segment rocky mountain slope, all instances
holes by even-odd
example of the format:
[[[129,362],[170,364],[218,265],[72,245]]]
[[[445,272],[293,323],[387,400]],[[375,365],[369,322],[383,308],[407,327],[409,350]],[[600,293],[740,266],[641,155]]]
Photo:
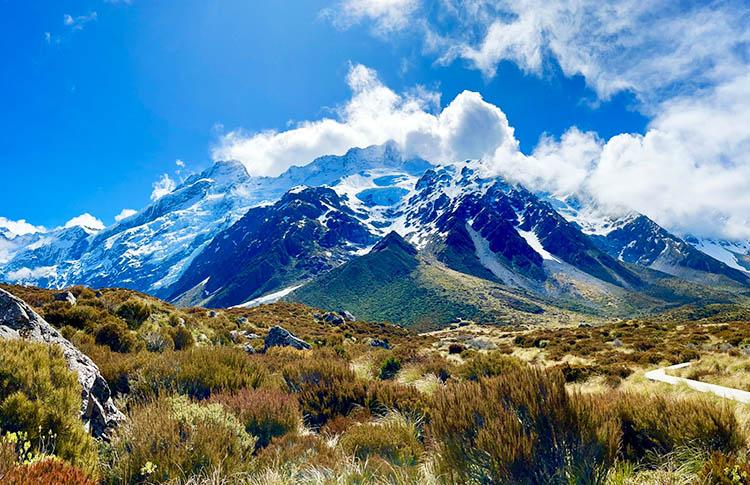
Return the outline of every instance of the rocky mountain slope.
[[[534,193],[500,178],[482,178],[475,162],[469,161],[441,167],[401,154],[393,142],[380,146],[351,150],[342,156],[326,156],[276,177],[251,177],[239,162],[221,162],[185,180],[173,191],[136,214],[101,232],[75,226],[29,236],[34,239],[0,265],[0,279],[56,287],[80,283],[95,287],[118,286],[139,290],[183,304],[219,307],[247,305],[314,294],[322,306],[327,301],[315,287],[334,267],[369,274],[373,285],[389,289],[393,278],[366,266],[389,263],[370,249],[384,235],[394,232],[417,251],[410,274],[416,288],[421,288],[428,273],[448,302],[468,284],[505,292],[520,301],[597,313],[612,311],[623,314],[692,301],[704,294],[726,300],[750,286],[739,252],[721,248],[736,256],[734,265],[711,256],[695,242],[682,240],[644,216],[593,217],[586,204],[572,197],[562,199]],[[494,319],[499,317],[495,303],[485,303]],[[438,312],[442,319],[451,317],[451,312]]]

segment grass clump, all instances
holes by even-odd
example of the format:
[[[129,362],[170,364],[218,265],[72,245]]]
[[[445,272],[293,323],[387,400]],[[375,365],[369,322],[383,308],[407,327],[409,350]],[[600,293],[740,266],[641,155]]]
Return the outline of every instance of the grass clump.
[[[74,373],[69,370],[61,349],[56,346],[17,340],[19,341],[3,341],[0,345],[0,433],[13,433],[24,436],[27,447],[35,446],[38,454],[52,453],[91,474],[95,472],[97,464],[97,449],[93,438],[86,432],[80,419],[81,402],[81,388]]]
[[[397,413],[393,413],[378,422],[359,424],[351,427],[344,433],[339,442],[344,452],[361,460],[366,460],[376,456],[383,459],[396,466],[413,466],[417,464],[420,457],[424,450],[420,438],[420,431],[417,423]]]
[[[229,347],[220,346],[216,347],[198,347],[187,351],[177,352],[163,352],[144,362],[144,367],[130,370],[135,374],[130,380],[131,394],[138,399],[147,400],[161,395],[177,393],[195,399],[208,399],[213,393],[237,391],[246,388],[257,388],[267,381],[268,375],[266,370],[240,349]]]
[[[478,353],[470,360],[461,366],[458,372],[459,377],[472,381],[476,381],[483,377],[494,377],[514,372],[522,368],[525,364],[517,358],[508,356],[498,351],[493,351],[485,353]]]
[[[493,378],[448,385],[436,394],[431,417],[431,429],[439,447],[442,470],[456,481],[472,480],[484,483],[586,483],[599,479],[614,459],[619,439],[617,427],[586,400],[575,400],[566,392],[564,379],[559,372],[548,373],[532,367],[521,367]]]
[[[623,393],[614,397],[610,396],[601,398],[614,404],[614,413],[619,421],[622,429],[622,451],[624,458],[635,461],[640,460],[649,455],[665,455],[678,448],[687,446],[710,452],[730,452],[739,449],[744,443],[746,438],[731,407],[725,403],[718,403],[703,397],[683,397],[629,393]]]
[[[240,421],[219,403],[194,403],[183,397],[159,398],[130,412],[130,418],[116,433],[105,454],[107,465],[106,481],[113,483],[127,483],[158,482],[181,479],[200,474],[208,470],[220,469],[223,475],[237,473],[248,469],[257,438],[248,434]]]

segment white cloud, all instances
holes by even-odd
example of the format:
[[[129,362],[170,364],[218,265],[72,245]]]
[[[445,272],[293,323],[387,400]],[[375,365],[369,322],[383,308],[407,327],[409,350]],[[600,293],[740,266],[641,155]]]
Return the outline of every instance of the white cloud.
[[[495,76],[501,61],[512,61],[526,72],[542,74],[550,57],[555,58],[567,76],[581,75],[603,100],[624,89],[634,92],[649,111],[658,102],[680,92],[688,92],[700,86],[719,84],[747,72],[750,55],[750,11],[742,0],[715,2],[693,2],[624,0],[617,2],[589,0],[443,0],[400,10],[399,21],[389,23],[396,28],[415,30],[423,36],[425,47],[447,63],[460,58],[489,77]],[[383,15],[367,8],[352,8],[345,2],[339,5],[339,15],[344,18],[371,19],[378,28]],[[366,5],[378,5],[380,1],[362,1]]]
[[[114,221],[119,222],[132,216],[136,214],[137,214],[138,211],[131,209],[123,209],[119,214],[115,216]]]
[[[153,189],[152,193],[150,197],[152,201],[155,201],[170,193],[175,190],[176,184],[174,180],[170,178],[168,174],[163,174],[159,180],[153,183]]]
[[[57,276],[56,266],[45,266],[31,269],[26,267],[23,267],[17,270],[8,272],[6,276],[9,281],[18,283],[27,281],[32,282],[37,281],[41,278],[53,278]]]
[[[95,230],[102,230],[105,226],[101,220],[95,217],[89,213],[85,213],[71,219],[65,223],[64,228],[81,227],[90,229]]]
[[[186,165],[184,161],[180,159],[178,159],[175,161],[175,165],[181,168],[184,168]]]
[[[383,85],[373,70],[361,65],[353,65],[348,75],[348,83],[353,93],[352,99],[336,110],[337,117],[303,122],[289,130],[281,132],[269,131],[257,133],[247,133],[237,130],[225,134],[212,152],[214,159],[235,159],[244,162],[249,172],[254,175],[278,175],[294,164],[303,165],[322,155],[342,154],[352,147],[379,144],[392,140],[397,141],[407,154],[418,154],[436,162],[450,162],[461,159],[478,158],[492,153],[500,147],[516,150],[517,144],[504,113],[496,107],[484,101],[478,93],[463,92],[440,112],[438,94],[420,88],[405,94],[398,94]]]
[[[74,17],[68,13],[63,16],[63,24],[73,30],[81,30],[88,24],[97,20],[98,18],[97,12],[94,11],[88,14]]]
[[[366,19],[374,20],[376,32],[384,34],[393,31],[405,28],[408,24],[413,13],[417,10],[420,0],[344,0],[334,9],[328,9],[324,11],[324,15],[332,18],[335,25],[343,28],[347,28]]]
[[[39,232],[45,232],[45,228],[41,226],[35,226],[23,219],[19,220],[11,220],[4,217],[0,217],[0,229],[4,229],[7,231],[0,231],[0,235],[4,232],[9,233],[8,235],[12,237],[38,233]]]
[[[353,97],[337,111],[338,117],[303,122],[286,131],[248,134],[238,131],[229,132],[212,151],[215,159],[230,158],[244,161],[250,173],[258,175],[277,175],[293,164],[304,164],[321,155],[342,153],[354,146],[364,146],[395,140],[408,155],[418,155],[436,163],[449,163],[466,159],[483,158],[481,165],[488,174],[500,175],[536,190],[562,195],[575,193],[614,213],[637,209],[673,231],[731,238],[750,238],[750,95],[750,74],[689,97],[679,97],[665,103],[644,134],[622,134],[603,141],[594,133],[571,128],[558,139],[543,137],[531,154],[521,153],[513,130],[503,112],[474,92],[462,92],[442,110],[438,106],[439,95],[418,90],[400,95],[382,84],[374,71],[359,65],[352,67],[348,77]]]

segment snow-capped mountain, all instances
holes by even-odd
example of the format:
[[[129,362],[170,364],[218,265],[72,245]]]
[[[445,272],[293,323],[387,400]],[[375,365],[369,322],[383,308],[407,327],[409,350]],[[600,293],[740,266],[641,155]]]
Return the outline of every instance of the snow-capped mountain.
[[[136,289],[183,303],[228,306],[283,296],[330,269],[364,255],[381,237],[394,231],[419,251],[418,260],[433,260],[441,267],[535,297],[597,306],[643,297],[656,304],[673,290],[652,292],[660,277],[676,277],[703,284],[748,284],[747,272],[750,261],[746,247],[702,240],[686,242],[639,214],[607,215],[572,196],[563,198],[534,193],[499,178],[481,178],[475,161],[437,167],[422,159],[405,157],[392,142],[379,146],[352,149],[342,156],[325,156],[273,178],[250,176],[241,162],[219,162],[182,182],[176,189],[135,214],[102,231],[77,226],[22,236],[0,235],[0,279],[57,288],[80,283],[95,287],[116,286]]]
[[[431,165],[425,160],[403,157],[392,143],[379,146],[351,150],[342,156],[324,156],[302,167],[293,167],[278,177],[252,177],[239,161],[219,161],[201,173],[189,177],[172,192],[157,200],[138,213],[98,232],[66,228],[38,235],[27,241],[11,246],[0,241],[0,256],[5,255],[5,264],[0,258],[0,279],[11,282],[56,287],[84,284],[95,287],[117,286],[135,289],[161,296],[167,296],[184,271],[216,235],[236,222],[251,208],[275,202],[295,186],[316,186],[337,184],[344,190],[352,190],[356,184],[381,183],[377,178],[391,176],[413,179]]]
[[[709,238],[700,238],[693,236],[687,236],[683,239],[700,251],[714,259],[718,260],[732,268],[750,275],[750,241],[731,241]]]
[[[350,259],[352,255],[372,245],[377,239],[332,189],[322,187],[294,189],[288,192],[274,205],[252,208],[238,222],[219,234],[189,266],[175,286],[171,298],[185,304],[219,307],[237,305],[300,283],[323,273]]]

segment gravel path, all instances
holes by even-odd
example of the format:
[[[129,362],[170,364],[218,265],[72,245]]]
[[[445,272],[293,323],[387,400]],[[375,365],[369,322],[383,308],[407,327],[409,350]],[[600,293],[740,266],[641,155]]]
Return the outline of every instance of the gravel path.
[[[654,370],[645,373],[645,377],[650,380],[676,385],[682,383],[695,390],[701,392],[707,392],[712,393],[726,399],[731,399],[740,402],[750,404],[750,392],[703,382],[678,377],[667,374],[667,371],[680,369],[692,365],[688,362]]]

